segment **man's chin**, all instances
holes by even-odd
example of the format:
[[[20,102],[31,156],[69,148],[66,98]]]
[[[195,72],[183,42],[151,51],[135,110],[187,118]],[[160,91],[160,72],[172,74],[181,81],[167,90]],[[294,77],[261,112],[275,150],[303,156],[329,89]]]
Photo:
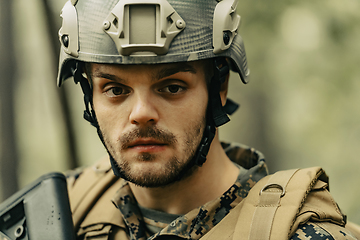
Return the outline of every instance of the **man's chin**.
[[[165,169],[160,166],[156,166],[156,164],[145,163],[141,166],[135,166],[129,171],[123,171],[124,178],[128,181],[133,183],[138,186],[142,187],[151,188],[165,187],[170,185],[176,182],[180,179],[178,172],[170,171]]]
[[[137,178],[128,180],[130,182],[136,185],[137,186],[145,188],[164,188],[172,185],[179,180],[173,179],[156,178],[142,179],[138,179]]]
[[[197,168],[198,170],[198,166],[194,166],[187,170],[187,164],[180,164],[175,158],[168,161],[166,165],[153,161],[146,161],[138,162],[131,164],[127,163],[117,164],[117,169],[121,174],[124,179],[138,186],[149,188],[153,188],[166,187],[171,185],[192,175]]]

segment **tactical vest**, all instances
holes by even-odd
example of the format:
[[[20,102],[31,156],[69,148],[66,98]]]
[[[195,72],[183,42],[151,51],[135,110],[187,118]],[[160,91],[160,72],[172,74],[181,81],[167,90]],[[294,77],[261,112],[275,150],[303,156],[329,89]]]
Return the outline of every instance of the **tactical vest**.
[[[257,240],[272,239],[277,240],[288,239],[293,235],[300,225],[310,221],[316,222],[322,228],[332,234],[334,239],[344,239],[340,232],[338,227],[346,227],[353,235],[354,239],[360,239],[360,227],[352,223],[346,224],[346,219],[328,191],[328,178],[323,170],[318,167],[281,171],[263,178],[250,190],[248,196],[241,202],[221,221],[200,239],[206,240],[233,239],[239,240],[246,239]],[[75,185],[72,181],[76,178],[69,178],[69,194],[74,223],[75,231],[81,234],[80,225],[97,226],[99,235],[106,236],[111,230],[109,225],[100,225],[104,222],[119,226],[126,227],[122,219],[121,213],[112,209],[97,207],[101,212],[93,212],[92,208],[96,204],[101,206],[103,196],[114,195],[117,189],[118,178],[112,173],[109,161],[106,157],[90,168],[85,169],[76,180]],[[122,239],[127,236],[120,235],[117,239]]]

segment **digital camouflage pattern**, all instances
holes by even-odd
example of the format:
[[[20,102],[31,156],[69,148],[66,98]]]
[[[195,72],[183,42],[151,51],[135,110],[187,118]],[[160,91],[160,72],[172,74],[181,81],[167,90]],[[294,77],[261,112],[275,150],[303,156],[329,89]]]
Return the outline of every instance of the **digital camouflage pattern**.
[[[336,234],[342,238],[340,239],[353,240],[358,239],[356,238],[347,230],[339,226],[335,226],[335,230],[334,230],[331,235],[330,233],[316,223],[310,222],[307,223],[299,226],[298,230],[296,232],[291,238],[290,240],[301,240],[305,239],[320,240],[334,240],[339,239],[339,237],[335,238],[332,234]],[[335,231],[338,233],[333,232]]]

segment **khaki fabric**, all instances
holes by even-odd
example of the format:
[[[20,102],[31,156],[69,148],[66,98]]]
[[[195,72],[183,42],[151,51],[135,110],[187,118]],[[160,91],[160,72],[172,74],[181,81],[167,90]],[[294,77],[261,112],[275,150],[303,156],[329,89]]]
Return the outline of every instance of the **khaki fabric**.
[[[358,239],[360,239],[360,226],[351,222],[348,222],[345,227],[347,229]]]
[[[330,222],[330,226],[335,224],[341,226],[345,226],[344,218],[336,204],[330,195],[327,188],[327,177],[321,168],[314,168],[302,169],[296,171],[292,170],[274,173],[279,176],[285,175],[290,178],[286,185],[285,194],[280,197],[279,206],[272,217],[273,221],[268,221],[267,216],[264,216],[265,222],[260,218],[253,219],[258,208],[265,208],[273,206],[265,206],[259,205],[262,201],[260,193],[265,186],[276,184],[272,181],[272,175],[266,177],[259,181],[250,191],[248,196],[226,217],[206,235],[202,239],[206,240],[225,239],[235,239],[239,240],[244,239],[275,239],[273,240],[289,239],[295,232],[300,224],[305,223],[310,220],[325,221]],[[261,238],[262,231],[266,231],[270,229],[269,238]],[[256,234],[250,230],[255,227]],[[275,193],[280,191],[274,190]]]
[[[95,223],[103,223],[116,225],[125,228],[125,224],[123,222],[121,213],[107,207],[113,196],[119,187],[119,179],[112,173],[110,163],[108,157],[104,157],[91,168],[86,168],[76,180],[76,184],[72,185],[75,180],[70,177],[68,181],[68,188],[70,199],[70,204],[73,217],[75,231],[81,234],[82,232],[80,228],[92,227],[98,228],[99,231],[104,228],[105,224],[101,224],[97,226],[91,226]]]
[[[297,231],[299,226],[310,221],[319,227],[327,231],[336,239],[342,239],[338,228],[345,225],[344,217],[328,191],[328,179],[321,167],[312,168],[281,171],[263,178],[253,186],[246,197],[236,206],[223,219],[201,238],[205,240],[232,239],[236,240],[249,239],[288,239]],[[113,175],[109,161],[107,157],[101,160],[92,168],[85,169],[76,180],[69,178],[69,192],[75,227],[78,235],[83,239],[129,239],[128,231],[121,212],[109,207],[109,203],[116,194],[117,190],[121,188],[121,181]],[[345,226],[354,234],[354,239],[360,236],[359,226],[350,223]]]

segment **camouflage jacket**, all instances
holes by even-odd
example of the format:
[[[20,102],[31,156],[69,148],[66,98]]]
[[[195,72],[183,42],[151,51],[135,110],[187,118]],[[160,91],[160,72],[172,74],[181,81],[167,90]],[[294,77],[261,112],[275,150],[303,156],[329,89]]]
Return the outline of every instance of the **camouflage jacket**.
[[[211,201],[204,205],[187,213],[186,215],[180,216],[169,224],[165,225],[161,223],[144,218],[127,182],[122,179],[117,179],[113,181],[101,192],[102,196],[90,206],[89,213],[82,217],[74,216],[78,239],[129,239],[133,240],[142,239],[152,240],[159,239],[200,239],[222,220],[225,216],[247,196],[251,188],[261,179],[268,174],[268,171],[262,154],[254,149],[241,145],[227,144],[223,144],[223,148],[231,160],[241,166],[241,170],[238,178],[234,184],[220,197]],[[335,239],[339,232],[346,239],[355,239],[348,230],[343,227],[332,224],[330,224],[330,229],[316,222],[307,222],[299,227],[291,239]],[[72,197],[72,193],[76,193],[76,184],[78,177],[76,174],[70,182],[69,193],[71,200],[79,197]],[[150,220],[150,225],[154,225],[163,229],[155,234],[150,233],[146,227]],[[82,207],[79,203],[74,206],[71,202],[73,212]],[[337,231],[335,235],[332,231]]]

